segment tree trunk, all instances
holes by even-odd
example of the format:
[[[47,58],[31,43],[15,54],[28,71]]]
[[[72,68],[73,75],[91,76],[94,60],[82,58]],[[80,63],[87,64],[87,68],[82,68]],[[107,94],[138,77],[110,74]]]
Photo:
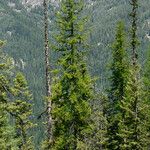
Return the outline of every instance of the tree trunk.
[[[49,56],[49,52],[48,37],[48,3],[47,5],[48,1],[46,0],[44,0],[43,4],[44,8],[44,29],[45,43],[45,47],[44,45],[45,49],[45,70],[46,86],[46,95],[48,99],[47,100],[47,113],[46,111],[47,115],[47,138],[48,142],[51,142],[52,136],[52,124],[51,109],[51,93],[50,78],[50,74],[49,69],[50,71]]]

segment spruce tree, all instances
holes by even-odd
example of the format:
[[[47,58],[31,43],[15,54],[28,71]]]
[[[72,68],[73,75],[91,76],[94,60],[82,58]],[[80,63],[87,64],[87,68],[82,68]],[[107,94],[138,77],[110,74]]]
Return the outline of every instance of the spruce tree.
[[[109,101],[107,113],[108,125],[107,133],[108,135],[107,148],[110,149],[120,149],[119,144],[120,144],[122,139],[120,138],[118,134],[119,130],[119,124],[121,112],[120,104],[121,100],[123,100],[125,94],[125,90],[127,83],[127,79],[129,70],[127,54],[126,49],[125,29],[123,22],[119,22],[117,26],[117,30],[116,34],[115,41],[112,46],[112,57],[111,70],[112,74],[110,79],[111,83],[110,85],[111,87],[109,91]]]
[[[150,91],[149,93],[150,89],[150,49],[147,54],[149,54],[146,56],[148,56],[146,60],[145,66],[144,69],[144,79],[143,77],[144,81],[144,88],[146,96],[147,101],[149,104],[150,100],[149,102],[150,98]]]
[[[13,126],[10,125],[9,116],[9,112],[8,114],[7,107],[10,105],[6,102],[8,102],[8,93],[10,81],[10,75],[12,72],[12,59],[7,56],[2,50],[2,45],[3,47],[4,43],[3,41],[0,41],[0,149],[5,150],[11,149],[12,150],[17,150],[17,142],[18,142],[16,137],[15,136],[15,132]]]
[[[93,100],[92,101],[92,110],[91,119],[93,122],[92,127],[92,131],[88,138],[88,142],[87,145],[89,150],[100,150],[107,149],[107,118],[105,113],[105,109],[106,101],[108,101],[106,96],[104,94],[100,94],[96,92],[93,94],[95,95]]]
[[[82,11],[84,7],[83,1],[79,0],[62,0],[60,6],[60,10],[58,13],[57,20],[59,33],[56,37],[56,41],[58,46],[56,49],[59,54],[59,62],[58,60],[60,70],[58,74],[59,75],[53,88],[53,98],[52,96],[53,107],[54,129],[53,136],[54,134],[54,141],[52,149],[62,150],[63,149],[67,150],[78,149],[86,149],[86,143],[88,139],[86,136],[91,130],[90,123],[90,118],[91,110],[89,102],[92,98],[92,82],[90,77],[87,71],[87,67],[86,67],[84,54],[85,42],[86,37],[84,30],[84,25],[86,22],[86,18],[82,16]]]
[[[13,100],[10,104],[8,108],[9,111],[12,116],[15,120],[15,127],[17,136],[20,140],[19,144],[18,145],[19,149],[25,150],[29,150],[33,149],[32,137],[31,136],[29,132],[30,132],[32,127],[33,127],[33,124],[30,119],[31,119],[32,115],[32,103],[31,105],[32,96],[29,91],[27,84],[27,82],[23,74],[21,73],[17,73],[15,78],[13,82],[13,85],[10,90],[13,97],[12,98]]]
[[[120,145],[121,149],[126,150],[126,149],[133,150],[131,149],[140,150],[144,150],[148,148],[147,145],[149,140],[147,132],[148,122],[147,122],[149,117],[148,115],[149,107],[146,102],[144,97],[145,95],[143,92],[143,85],[141,80],[135,82],[136,79],[134,75],[135,72],[132,71],[132,67],[130,70],[130,72],[127,86],[126,87],[125,96],[121,103],[121,107],[123,114],[120,119],[119,128],[119,135],[122,139],[123,142]],[[135,97],[138,97],[138,102],[137,100],[135,104]],[[136,103],[136,108],[135,106]]]
[[[17,146],[18,141],[16,137],[14,127],[10,125],[9,119],[9,115],[6,110],[7,105],[2,102],[3,101],[7,100],[6,99],[6,94],[5,92],[1,90],[1,84],[0,87],[0,149],[2,150],[6,150],[10,149],[12,150],[16,150],[18,149]]]
[[[119,126],[119,134],[122,139],[123,143],[121,143],[121,149],[126,149],[133,150],[131,149],[138,150],[143,150],[148,149],[147,145],[148,141],[147,130],[147,120],[148,118],[147,113],[148,109],[149,109],[144,97],[143,86],[140,76],[140,68],[138,62],[137,48],[138,44],[137,29],[137,15],[138,1],[136,0],[131,0],[132,11],[130,15],[132,20],[131,37],[130,41],[131,45],[132,55],[130,70],[124,98],[121,103],[121,107],[123,114]]]
[[[145,63],[144,72],[143,80],[144,82],[144,88],[145,100],[148,106],[149,106],[148,110],[150,110],[149,107],[150,109],[150,48],[147,54],[147,58]],[[150,117],[148,117],[148,123],[147,121],[148,131],[147,130],[148,133],[149,138],[150,136]],[[150,111],[147,112],[148,116],[150,116]],[[150,141],[149,144],[150,146]]]

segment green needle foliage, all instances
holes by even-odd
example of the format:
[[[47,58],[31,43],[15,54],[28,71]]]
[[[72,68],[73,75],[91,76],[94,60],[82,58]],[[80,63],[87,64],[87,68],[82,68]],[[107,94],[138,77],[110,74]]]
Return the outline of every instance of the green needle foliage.
[[[94,94],[95,96],[93,101],[92,102],[92,113],[91,118],[93,122],[92,131],[92,132],[88,139],[88,149],[91,150],[91,149],[94,150],[98,150],[107,149],[107,124],[108,126],[107,121],[107,116],[106,118],[104,111],[105,113],[105,106],[106,100],[108,101],[104,95],[100,94],[99,94],[95,92]]]
[[[31,116],[32,112],[31,102],[32,98],[27,86],[27,83],[24,76],[20,73],[17,73],[16,77],[14,78],[15,71],[13,59],[10,58],[1,51],[0,52],[0,106],[1,110],[0,108],[1,119],[0,117],[2,127],[0,128],[1,132],[0,133],[3,135],[0,135],[3,139],[1,140],[2,144],[0,144],[0,145],[4,147],[0,149],[13,149],[14,147],[14,150],[19,149],[26,150],[33,149],[31,142],[31,138],[28,133],[30,128],[33,126],[29,118]],[[12,119],[11,118],[11,121],[9,115],[12,118],[15,118],[15,124],[12,123]],[[5,42],[0,42],[0,46],[2,47],[4,43]],[[9,125],[13,125],[13,129],[11,126]],[[3,128],[5,129],[3,132]],[[13,81],[11,80],[14,79]]]
[[[58,11],[58,16],[57,21],[59,28],[59,35],[57,35],[56,40],[58,46],[57,50],[60,54],[59,61],[59,66],[61,69],[59,72],[59,76],[53,88],[53,110],[54,126],[54,130],[53,134],[54,138],[53,149],[58,150],[66,149],[64,150],[81,149],[86,149],[87,134],[91,132],[90,121],[91,112],[90,103],[89,103],[92,98],[92,82],[90,77],[87,72],[84,55],[85,39],[87,38],[84,33],[84,25],[86,22],[86,18],[82,18],[82,11],[84,7],[83,1],[77,0],[63,0],[61,3],[61,7],[59,13]]]
[[[148,115],[149,107],[146,102],[145,99],[143,92],[142,82],[139,79],[135,78],[134,74],[131,68],[130,73],[128,83],[126,87],[126,90],[124,99],[122,101],[121,106],[123,114],[121,117],[119,127],[119,134],[121,138],[122,136],[123,143],[120,144],[121,149],[126,150],[126,149],[133,150],[131,149],[139,150],[143,150],[148,149],[147,145],[149,140],[147,129],[148,121],[149,116]],[[138,97],[138,100],[136,101],[135,102],[135,97]],[[139,72],[138,68],[137,67],[137,72]]]
[[[19,143],[18,147],[23,150],[29,150],[33,149],[32,138],[29,132],[33,126],[33,124],[30,120],[30,118],[32,114],[32,106],[31,104],[32,96],[29,91],[26,80],[22,73],[17,73],[16,77],[15,77],[13,85],[11,88],[11,92],[14,98],[14,100],[11,104],[9,108],[9,110],[11,114],[15,119],[15,124],[17,137],[20,139],[20,143]]]
[[[149,93],[150,89],[150,49],[148,52],[148,56],[145,64],[144,73],[144,89],[146,93],[145,92],[147,99],[147,101],[150,105],[150,91]]]
[[[145,95],[143,89],[143,84],[140,77],[140,68],[138,62],[137,46],[138,46],[137,25],[137,16],[138,0],[131,0],[132,11],[130,15],[131,17],[132,26],[131,31],[131,40],[130,40],[132,52],[132,61],[127,85],[126,87],[124,99],[122,100],[121,105],[122,110],[123,114],[121,117],[119,127],[119,133],[120,137],[122,137],[123,142],[121,145],[121,149],[126,150],[126,149],[133,150],[143,150],[148,149],[148,140],[149,142],[147,131],[147,125],[149,116],[148,115],[149,106],[147,104],[145,100]]]
[[[9,115],[8,114],[5,110],[5,106],[0,100],[0,149],[5,150],[11,149],[12,150],[17,150],[17,143],[18,141],[16,137],[15,139],[15,132],[14,128],[10,126],[10,123],[8,119]],[[5,99],[5,95],[4,97],[5,93],[3,91],[0,95],[0,99],[1,98],[3,97],[3,101]]]
[[[120,144],[122,139],[120,138],[118,134],[119,130],[119,126],[118,125],[120,121],[119,115],[122,113],[120,107],[120,103],[123,99],[124,98],[125,90],[127,84],[127,80],[129,72],[129,67],[126,49],[126,44],[125,33],[124,24],[121,22],[119,22],[117,26],[117,31],[115,41],[113,44],[112,49],[112,61],[111,68],[112,74],[110,79],[111,83],[111,87],[109,91],[109,105],[107,114],[108,120],[108,132],[107,130],[108,138],[108,149],[120,149],[119,144]]]
[[[6,150],[10,149],[13,150],[17,150],[16,146],[17,144],[17,138],[15,138],[15,132],[13,126],[11,127],[9,120],[9,115],[7,111],[7,107],[9,106],[7,102],[8,102],[8,97],[7,92],[9,89],[9,85],[10,75],[12,67],[12,62],[10,58],[2,52],[2,49],[1,49],[4,44],[4,42],[0,41],[0,149],[2,150]]]
[[[149,106],[150,108],[150,51],[148,51],[148,55],[146,56],[148,56],[145,64],[144,71],[144,75],[143,79],[144,83],[144,91],[145,97],[146,101],[145,99],[146,102]],[[147,124],[148,126],[148,134],[150,138],[150,117],[147,119],[149,119]],[[150,112],[148,110],[147,114],[150,116]],[[150,146],[150,143],[149,144]]]

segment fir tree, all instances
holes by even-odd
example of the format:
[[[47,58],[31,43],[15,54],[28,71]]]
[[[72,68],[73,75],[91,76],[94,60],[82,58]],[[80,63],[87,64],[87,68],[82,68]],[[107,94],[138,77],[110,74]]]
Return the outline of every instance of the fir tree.
[[[0,103],[0,149],[2,150],[6,150],[10,149],[12,150],[16,150],[18,149],[17,146],[18,141],[16,137],[14,127],[12,126],[10,126],[9,117],[9,115],[6,110],[7,105],[5,105],[2,101],[4,100],[5,102],[6,98],[6,94],[3,90],[3,93],[0,89],[0,100],[1,98]],[[1,89],[1,85],[0,87]]]
[[[0,149],[5,150],[11,149],[12,150],[17,150],[17,142],[18,142],[16,137],[15,136],[15,132],[13,126],[10,126],[9,117],[8,110],[7,112],[7,107],[9,106],[7,102],[8,102],[8,93],[10,81],[10,76],[12,69],[12,59],[7,56],[7,55],[3,53],[2,49],[1,49],[4,44],[4,42],[0,41]]]
[[[145,93],[147,98],[146,98],[149,104],[150,100],[149,102],[150,98],[150,91],[149,93],[150,89],[150,51],[148,51],[148,55],[147,56],[149,57],[147,57],[144,69],[144,87]]]
[[[126,87],[125,96],[121,103],[121,107],[123,114],[120,119],[119,128],[119,135],[122,139],[123,142],[120,145],[121,149],[126,150],[126,149],[133,150],[131,149],[140,150],[144,150],[148,148],[147,145],[149,140],[147,132],[147,121],[149,117],[148,115],[149,107],[146,102],[145,99],[143,92],[143,87],[141,79],[135,82],[136,79],[134,75],[135,72],[132,71],[132,69],[131,67],[127,86]],[[135,97],[138,97],[138,102],[135,103]],[[136,108],[135,106],[136,103]]]
[[[86,37],[84,31],[84,23],[86,22],[86,18],[82,18],[82,11],[84,7],[83,1],[77,0],[78,1],[72,0],[63,0],[60,5],[61,9],[58,13],[58,17],[57,21],[59,28],[59,35],[57,35],[56,40],[58,46],[57,50],[60,55],[59,61],[59,65],[61,69],[59,72],[59,77],[53,89],[53,104],[54,130],[54,141],[52,149],[62,150],[63,149],[69,150],[76,149],[86,149],[86,143],[88,139],[86,136],[87,133],[90,132],[90,118],[91,110],[89,102],[92,97],[92,85],[90,76],[88,75],[86,66],[85,62],[85,58],[83,54],[85,45],[84,45]]]
[[[113,50],[112,55],[112,61],[111,68],[112,74],[110,79],[111,81],[111,87],[109,91],[109,105],[107,114],[108,122],[108,127],[107,131],[108,137],[108,143],[107,145],[108,149],[120,149],[119,146],[120,143],[122,139],[120,138],[118,134],[119,130],[118,124],[120,120],[119,116],[121,115],[120,103],[123,98],[124,98],[126,85],[127,85],[127,79],[129,70],[128,61],[126,50],[126,44],[124,24],[121,22],[119,22],[117,26],[117,31],[115,41],[113,44],[112,49]]]
[[[137,29],[137,25],[138,15],[137,11],[139,6],[138,5],[138,0],[130,0],[130,5],[132,6],[132,10],[130,14],[131,20],[131,40],[130,38],[131,42],[132,58],[133,69],[134,67],[135,69],[138,62],[138,57],[137,50],[138,42]]]
[[[132,56],[132,60],[131,58],[132,63],[130,67],[130,71],[127,85],[126,87],[124,99],[122,100],[121,105],[123,115],[120,120],[121,120],[119,126],[119,134],[121,138],[122,136],[123,142],[120,146],[121,146],[121,149],[126,149],[133,150],[131,149],[140,150],[144,150],[148,148],[147,145],[148,140],[147,131],[147,120],[148,116],[147,115],[148,105],[146,104],[143,92],[143,86],[142,82],[140,78],[140,68],[138,62],[137,48],[138,44],[137,31],[137,15],[138,1],[136,0],[131,0],[130,5],[131,3],[132,9],[131,16],[132,20],[131,37],[131,42]]]
[[[143,79],[144,83],[144,88],[145,100],[148,106],[149,105],[150,107],[150,51],[148,51],[147,56],[149,57],[147,57],[144,69],[144,75]],[[147,131],[149,136],[150,138],[150,117],[148,117],[148,123],[147,121],[148,131]],[[150,112],[148,110],[148,113],[147,111],[148,116],[150,116]],[[149,110],[149,108],[147,109]],[[150,146],[150,143],[149,144]]]
[[[29,150],[33,149],[32,137],[31,136],[29,133],[30,132],[32,127],[33,127],[33,124],[30,119],[32,115],[32,106],[31,104],[32,96],[29,91],[26,80],[22,73],[17,73],[16,77],[15,77],[13,86],[11,88],[11,92],[13,96],[13,102],[11,102],[11,104],[8,109],[10,113],[15,119],[15,125],[17,137],[21,140],[20,141],[18,145],[19,149],[25,150]]]
[[[95,92],[95,97],[93,101],[92,102],[92,110],[91,119],[93,122],[92,127],[92,131],[89,137],[88,138],[88,149],[91,150],[91,149],[94,150],[100,150],[107,149],[107,118],[105,114],[105,105],[106,101],[108,101],[106,97],[107,96],[105,96],[101,94],[99,94]]]

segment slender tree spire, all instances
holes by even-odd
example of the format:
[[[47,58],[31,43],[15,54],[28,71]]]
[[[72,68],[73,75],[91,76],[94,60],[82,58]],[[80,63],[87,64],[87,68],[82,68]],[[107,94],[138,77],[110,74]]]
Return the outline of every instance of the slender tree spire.
[[[133,78],[134,79],[133,82],[134,85],[138,85],[137,84],[139,80],[139,76],[138,78],[139,74],[138,63],[138,59],[137,48],[138,44],[137,29],[137,14],[138,4],[138,0],[131,0],[130,5],[131,3],[132,9],[132,10],[130,14],[132,20],[131,29],[131,42],[132,56]],[[135,116],[135,120],[137,123],[138,114],[138,107],[139,97],[136,93],[138,92],[136,87],[135,89],[133,89],[134,94],[135,94],[134,98],[134,102],[133,104]],[[135,139],[136,141],[138,137],[137,130],[137,124],[136,122],[135,125]]]
[[[132,55],[132,63],[135,67],[137,64],[138,55],[136,50],[138,42],[137,33],[137,14],[138,4],[138,0],[131,0],[130,3],[132,7],[132,11],[131,11],[130,15],[132,19],[131,35],[131,41]]]
[[[123,23],[124,22],[119,22],[117,25],[116,35],[115,40],[112,46],[112,57],[111,70],[112,74],[110,78],[110,84],[111,86],[109,92],[109,100],[107,112],[107,118],[109,123],[108,126],[107,130],[108,138],[107,148],[112,150],[116,149],[119,150],[120,148],[120,144],[122,143],[122,139],[118,133],[119,133],[119,127],[120,119],[122,115],[122,110],[120,106],[121,101],[124,99],[125,93],[125,88],[126,88],[129,71],[128,61],[128,57],[126,51],[126,40],[125,27]]]
[[[138,4],[138,0],[130,0],[130,5],[131,3],[132,10],[130,14],[131,20],[131,37],[130,44],[132,53],[132,57],[130,69],[129,76],[127,80],[127,84],[125,90],[124,98],[121,102],[120,106],[123,113],[120,120],[119,127],[119,134],[118,134],[121,138],[123,142],[120,145],[121,150],[127,150],[125,149],[133,150],[131,149],[138,150],[143,150],[148,149],[147,144],[149,140],[149,138],[147,134],[147,117],[148,119],[147,112],[148,106],[145,101],[143,94],[143,90],[140,75],[140,70],[138,62],[138,58],[137,49],[138,45],[137,26],[137,19],[138,15],[137,14]]]
[[[43,4],[44,8],[44,29],[45,43],[45,47],[44,45],[45,49],[45,70],[46,86],[46,95],[48,99],[47,102],[47,113],[46,111],[47,115],[47,138],[48,142],[50,142],[52,137],[52,124],[51,109],[51,98],[50,100],[51,94],[50,78],[49,68],[50,70],[49,57],[49,53],[48,38],[48,1],[46,0],[44,0]]]

